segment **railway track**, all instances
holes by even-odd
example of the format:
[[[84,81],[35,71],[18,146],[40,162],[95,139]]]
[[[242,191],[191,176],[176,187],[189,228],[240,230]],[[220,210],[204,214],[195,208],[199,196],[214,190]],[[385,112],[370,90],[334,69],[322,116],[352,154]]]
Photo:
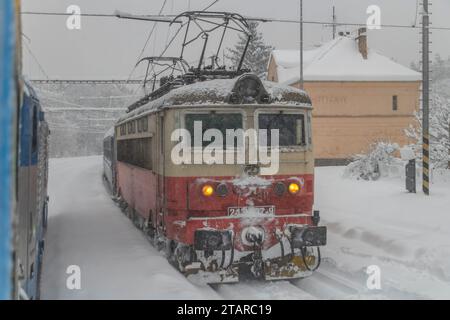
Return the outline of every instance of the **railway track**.
[[[384,284],[382,290],[369,290],[366,285],[367,276],[363,270],[355,273],[351,273],[341,270],[330,261],[325,259],[319,269],[310,277],[304,279],[300,279],[285,281],[274,281],[268,282],[254,281],[244,282],[233,284],[227,284],[209,285],[218,295],[224,299],[236,300],[247,299],[275,300],[279,299],[298,300],[325,300],[358,299],[421,299],[425,298],[413,293],[407,292],[394,286],[388,282]]]
[[[268,282],[254,281],[243,282],[234,284],[222,284],[210,285],[219,295],[225,299],[237,300],[244,299],[265,299],[269,300],[284,299],[306,300],[327,299],[347,299],[358,298],[362,295],[368,294],[368,290],[365,286],[362,275],[356,278],[346,275],[331,264],[325,261],[323,267],[314,273],[314,275],[308,278],[285,281],[272,281]]]
[[[239,300],[306,300],[363,299],[424,299],[425,297],[395,287],[394,283],[388,281],[383,284],[383,290],[375,291],[369,290],[366,285],[367,276],[363,270],[353,273],[338,268],[332,259],[323,258],[320,268],[310,277],[302,279],[271,281],[245,281],[233,284],[212,284],[208,285],[216,294],[210,297],[214,299]],[[112,198],[112,193],[108,185],[104,183],[107,192]],[[144,234],[150,244],[154,246],[153,241]],[[172,268],[176,269],[174,266],[169,263]]]

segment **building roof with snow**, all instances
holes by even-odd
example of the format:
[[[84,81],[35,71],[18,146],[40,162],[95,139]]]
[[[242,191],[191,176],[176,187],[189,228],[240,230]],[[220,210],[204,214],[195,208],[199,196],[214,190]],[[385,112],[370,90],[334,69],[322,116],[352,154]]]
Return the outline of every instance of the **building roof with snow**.
[[[421,81],[421,74],[396,62],[389,58],[380,54],[373,50],[367,49],[367,43],[365,43],[367,52],[367,60],[360,51],[358,40],[347,36],[339,36],[337,38],[311,50],[305,50],[303,55],[304,65],[304,81],[404,81],[408,82],[417,81]],[[275,69],[279,83],[291,85],[299,81],[300,77],[300,57],[299,50],[273,50],[270,62],[275,64]]]

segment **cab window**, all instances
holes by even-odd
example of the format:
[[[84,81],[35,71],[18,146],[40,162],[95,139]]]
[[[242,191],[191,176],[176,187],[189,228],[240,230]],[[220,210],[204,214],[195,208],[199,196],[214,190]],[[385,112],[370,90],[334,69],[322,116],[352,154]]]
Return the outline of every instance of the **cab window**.
[[[241,113],[220,113],[212,112],[210,113],[192,113],[186,114],[185,119],[185,127],[189,132],[192,138],[191,141],[193,147],[194,143],[194,122],[201,122],[202,128],[202,136],[209,129],[215,129],[219,130],[224,138],[224,146],[226,142],[226,130],[235,130],[243,128],[243,117]],[[207,141],[203,141],[203,147],[208,146],[211,142]]]
[[[305,118],[304,114],[290,114],[281,112],[279,113],[260,113],[258,119],[259,129],[267,129],[268,144],[271,140],[271,130],[275,129],[279,130],[279,146],[285,147],[292,146],[301,146],[306,145],[305,122]]]

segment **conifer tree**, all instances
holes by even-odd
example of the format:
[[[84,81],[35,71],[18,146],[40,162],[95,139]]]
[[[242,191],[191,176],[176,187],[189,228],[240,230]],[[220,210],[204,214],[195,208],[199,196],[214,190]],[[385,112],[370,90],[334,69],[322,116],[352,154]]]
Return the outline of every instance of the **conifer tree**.
[[[258,22],[249,22],[249,28],[251,39],[242,67],[250,69],[254,73],[262,79],[265,79],[267,72],[267,66],[273,47],[265,44],[262,33],[258,31]],[[247,36],[243,34],[239,34],[239,39],[234,48],[228,49],[227,57],[230,61],[233,67],[237,67],[239,63],[247,42]]]

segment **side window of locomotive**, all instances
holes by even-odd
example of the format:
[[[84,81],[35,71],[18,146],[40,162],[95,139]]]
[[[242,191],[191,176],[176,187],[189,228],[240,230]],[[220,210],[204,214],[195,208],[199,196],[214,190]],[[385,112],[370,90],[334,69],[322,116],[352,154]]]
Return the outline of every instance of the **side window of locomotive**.
[[[152,138],[141,138],[139,139],[135,139],[119,140],[117,143],[117,155],[118,161],[130,164],[132,165],[150,170],[152,170]]]
[[[147,132],[148,130],[148,118],[146,117],[145,116],[142,120],[142,130],[143,132]]]
[[[272,114],[265,114],[260,114],[258,119],[259,129],[267,129],[267,140],[269,144],[271,141],[271,130],[274,129],[279,130],[279,144],[281,147],[294,146],[301,146],[306,145],[305,120],[305,116],[302,114],[288,114],[284,113]]]
[[[230,129],[232,130],[243,129],[243,119],[242,114],[238,113],[218,113],[212,112],[210,113],[186,114],[185,119],[185,128],[191,133],[191,137],[192,147],[194,144],[194,122],[201,122],[202,128],[202,135],[209,129],[218,129],[222,133],[224,146],[225,146],[226,142],[226,130]],[[203,141],[203,147],[207,146],[212,142],[208,141]]]

